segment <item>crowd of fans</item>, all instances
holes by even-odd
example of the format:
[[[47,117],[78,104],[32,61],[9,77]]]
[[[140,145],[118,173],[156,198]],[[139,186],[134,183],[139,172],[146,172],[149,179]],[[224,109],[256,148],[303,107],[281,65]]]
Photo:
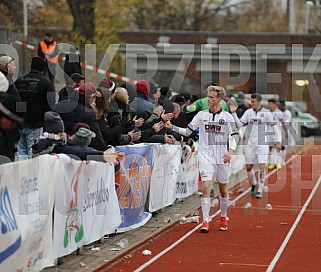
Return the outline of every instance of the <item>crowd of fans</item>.
[[[193,145],[193,140],[182,136],[166,127],[165,123],[169,121],[182,127],[186,127],[196,112],[188,112],[186,107],[193,103],[193,96],[187,91],[174,93],[169,86],[159,86],[154,80],[139,80],[136,85],[126,84],[117,85],[109,78],[102,79],[97,86],[87,81],[80,71],[70,74],[66,74],[66,85],[59,91],[55,91],[54,82],[48,79],[46,61],[40,57],[33,57],[31,62],[30,71],[13,82],[12,77],[15,72],[15,60],[9,56],[0,56],[1,91],[0,100],[1,135],[0,144],[1,163],[29,159],[42,154],[64,153],[79,159],[91,159],[115,163],[124,155],[114,151],[114,146],[142,143],[183,144]]]

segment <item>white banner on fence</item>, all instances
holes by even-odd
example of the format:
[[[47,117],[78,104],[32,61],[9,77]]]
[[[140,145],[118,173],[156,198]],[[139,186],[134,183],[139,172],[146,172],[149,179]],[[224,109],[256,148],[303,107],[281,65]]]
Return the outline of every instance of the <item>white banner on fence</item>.
[[[57,189],[54,219],[54,246],[56,257],[67,255],[74,251],[80,246],[91,243],[99,239],[105,234],[114,232],[116,228],[120,225],[121,219],[117,196],[115,190],[115,175],[114,166],[106,163],[91,161],[79,161],[73,160],[64,155],[59,155],[59,159],[61,166],[60,172],[64,175],[57,182]]]
[[[176,198],[176,184],[179,168],[181,157],[181,145],[154,145],[153,150],[153,165],[151,181],[149,201],[149,211],[153,212],[173,204]]]
[[[0,222],[1,226],[0,243],[0,271],[40,271],[43,267],[54,265],[54,260],[52,257],[52,212],[54,204],[54,184],[57,177],[55,174],[57,172],[58,162],[56,158],[48,155],[31,160],[28,160],[17,163],[10,163],[0,166]]]
[[[183,198],[187,197],[191,195],[198,190],[198,180],[199,174],[198,159],[198,155],[194,154],[190,154],[190,156],[186,157],[184,161],[180,164],[179,171],[180,169],[179,174],[177,178],[176,189],[176,198]]]

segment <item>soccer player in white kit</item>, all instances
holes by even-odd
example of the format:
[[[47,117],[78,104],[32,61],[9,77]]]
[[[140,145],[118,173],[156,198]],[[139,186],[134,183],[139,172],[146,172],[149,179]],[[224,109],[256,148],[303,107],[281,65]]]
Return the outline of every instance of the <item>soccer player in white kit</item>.
[[[210,211],[211,203],[210,199],[211,185],[214,177],[219,184],[220,196],[221,219],[219,227],[221,231],[227,231],[227,222],[228,190],[227,186],[230,174],[230,165],[231,159],[237,145],[238,139],[238,132],[231,114],[221,109],[220,102],[225,94],[224,88],[217,86],[210,85],[207,89],[207,94],[209,109],[198,112],[189,124],[187,128],[181,128],[168,123],[165,125],[169,128],[183,135],[187,136],[191,134],[195,129],[199,128],[199,147],[198,151],[199,161],[199,166],[202,182],[202,203],[203,224],[200,232],[206,233],[209,231]]]
[[[275,135],[271,135],[271,136],[268,141],[269,141],[270,147],[270,160],[268,165],[268,169],[271,170],[275,168],[280,169],[282,168],[282,156],[281,151],[278,151],[275,146]],[[284,121],[284,116],[282,112],[279,108],[276,100],[272,98],[268,100],[268,105],[274,119],[279,130],[282,134],[283,137],[283,130],[285,126]]]
[[[255,195],[257,184],[257,182],[253,168],[254,164],[258,163],[259,168],[258,183],[258,187],[256,195],[256,198],[261,198],[263,197],[262,193],[266,176],[266,169],[268,161],[269,149],[269,145],[266,138],[266,133],[270,125],[274,132],[276,141],[276,147],[279,152],[281,149],[281,134],[279,129],[278,129],[271,113],[268,109],[262,108],[261,104],[262,98],[261,94],[257,93],[251,94],[251,108],[245,111],[240,120],[237,116],[236,111],[237,107],[231,103],[230,110],[235,121],[238,127],[247,126],[244,137],[244,151],[246,167],[249,180],[252,184],[251,195]]]
[[[282,111],[284,120],[282,134],[282,152],[281,150],[282,158],[282,164],[285,164],[286,154],[286,148],[289,144],[290,139],[289,136],[289,129],[292,119],[292,113],[286,107],[286,102],[284,98],[279,98],[279,109]]]

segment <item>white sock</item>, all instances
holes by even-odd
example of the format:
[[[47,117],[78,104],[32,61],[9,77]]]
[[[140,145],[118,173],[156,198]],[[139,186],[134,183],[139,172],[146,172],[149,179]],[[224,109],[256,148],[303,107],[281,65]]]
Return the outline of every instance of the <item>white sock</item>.
[[[263,170],[259,170],[259,176],[258,189],[257,191],[261,193],[262,193],[265,181],[266,174],[266,170],[264,168]]]
[[[286,149],[285,149],[281,151],[282,159],[282,163],[284,164],[286,159],[286,155],[287,153]]]
[[[257,184],[257,180],[256,179],[254,170],[252,168],[252,170],[247,172],[248,178],[252,185],[256,185]]]
[[[277,164],[277,151],[275,147],[273,147],[271,153],[271,163],[275,165]]]
[[[282,150],[278,152],[276,152],[276,164],[279,165],[277,164],[282,164],[283,159],[282,158]]]
[[[211,202],[210,198],[202,198],[201,205],[202,207],[203,221],[205,221],[209,222],[209,215],[211,206]]]
[[[221,213],[221,217],[225,217],[227,216],[227,212],[228,198],[226,197],[227,198],[220,197],[220,205]]]

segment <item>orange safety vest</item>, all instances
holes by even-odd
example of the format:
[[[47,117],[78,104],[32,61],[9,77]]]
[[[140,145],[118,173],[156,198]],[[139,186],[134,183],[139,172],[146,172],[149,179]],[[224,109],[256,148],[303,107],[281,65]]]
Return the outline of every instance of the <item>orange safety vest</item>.
[[[57,43],[55,40],[52,44],[50,44],[48,48],[47,43],[46,45],[45,41],[42,41],[41,40],[40,45],[42,51],[45,55],[49,54],[49,55],[53,53],[56,47]],[[53,57],[49,58],[49,62],[55,64],[58,62],[58,55],[55,57]]]

